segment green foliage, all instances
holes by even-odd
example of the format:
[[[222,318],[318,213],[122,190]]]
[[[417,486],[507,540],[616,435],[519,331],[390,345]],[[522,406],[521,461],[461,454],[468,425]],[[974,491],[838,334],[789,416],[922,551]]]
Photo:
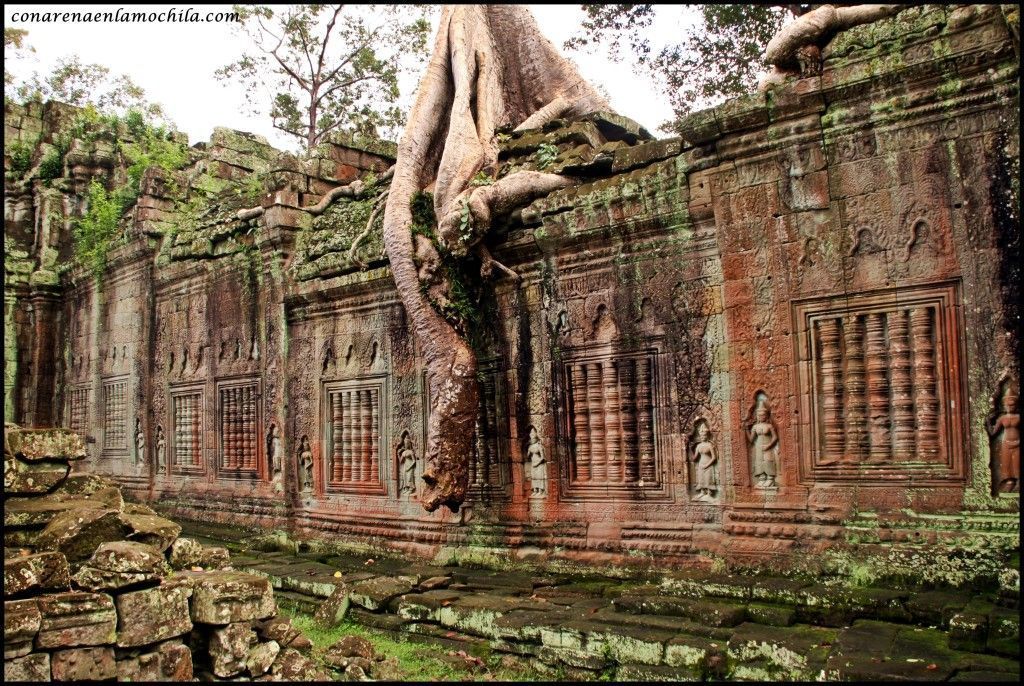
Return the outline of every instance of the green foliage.
[[[495,179],[485,171],[481,170],[470,180],[469,185],[475,187],[488,186],[494,183]]]
[[[118,223],[123,213],[123,204],[117,196],[109,193],[95,178],[90,183],[88,190],[88,209],[84,217],[73,222],[73,234],[76,259],[91,271],[95,279],[99,282],[106,267],[108,253],[118,239]]]
[[[59,149],[54,148],[49,150],[44,156],[40,163],[38,174],[41,179],[48,180],[59,178],[63,175],[63,156]]]
[[[148,168],[155,166],[167,172],[173,172],[185,166],[189,160],[189,154],[186,146],[174,140],[171,133],[162,126],[154,127],[148,124],[139,112],[130,110],[123,123],[127,131],[134,138],[134,142],[121,142],[120,150],[129,164],[127,171],[127,182],[123,192],[123,200],[126,207],[134,202],[139,195],[141,178]]]
[[[620,59],[623,43],[634,56],[637,71],[646,74],[654,72],[678,119],[695,110],[712,106],[724,99],[753,91],[758,75],[769,69],[763,58],[764,48],[787,19],[806,10],[810,5],[774,5],[708,4],[698,5],[677,15],[677,20],[684,20],[689,12],[697,12],[696,23],[680,32],[681,39],[658,50],[653,49],[649,38],[655,19],[662,23],[667,19],[656,15],[666,10],[651,4],[583,4],[582,8],[587,16],[581,27],[582,31],[566,41],[566,47],[572,49],[591,48],[597,44],[607,45],[613,59]]]
[[[459,237],[462,242],[466,244],[472,239],[473,231],[471,212],[467,200],[463,199],[460,206],[460,230]]]
[[[377,137],[379,129],[395,130],[405,119],[397,104],[399,95],[398,78],[402,70],[418,68],[426,56],[429,5],[394,6],[374,5],[368,9],[351,5],[330,6],[318,4],[283,6],[235,6],[241,20],[238,29],[251,40],[254,48],[214,73],[217,78],[244,85],[248,104],[255,115],[268,106],[274,127],[296,138],[310,151],[334,130]],[[272,92],[270,102],[264,101],[268,85]],[[411,65],[405,63],[409,57],[417,62]]]
[[[556,161],[559,151],[556,145],[548,143],[542,143],[535,154],[538,168],[543,170],[547,168]]]
[[[14,177],[19,178],[31,168],[32,159],[38,140],[38,138],[30,143],[25,141],[17,140],[9,144],[5,148],[5,155],[10,158],[10,162],[8,173]]]
[[[410,202],[410,207],[412,218],[411,231],[413,235],[422,235],[433,241],[436,241],[436,231],[437,223],[435,214],[433,193],[420,191],[412,195]]]

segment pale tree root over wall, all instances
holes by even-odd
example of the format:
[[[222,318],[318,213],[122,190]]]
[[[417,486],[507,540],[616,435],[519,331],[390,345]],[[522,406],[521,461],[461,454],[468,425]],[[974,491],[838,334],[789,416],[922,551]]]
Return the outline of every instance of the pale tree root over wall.
[[[497,167],[498,147],[496,131],[502,128],[534,128],[560,116],[574,117],[611,108],[542,35],[529,11],[520,6],[455,5],[443,11],[433,52],[398,149],[398,157],[384,212],[384,243],[395,282],[426,365],[431,410],[428,420],[423,505],[430,512],[443,505],[456,512],[465,498],[479,399],[476,355],[469,344],[430,302],[429,294],[445,287],[443,271],[438,269],[439,249],[455,260],[473,251],[481,256],[485,273],[497,266],[482,244],[492,219],[534,198],[574,183],[570,177],[536,172],[518,172],[489,185],[470,189],[470,180],[481,170],[493,173]],[[411,235],[413,194],[425,190],[432,191],[438,224],[436,249],[431,241]],[[468,221],[462,205],[468,204]]]

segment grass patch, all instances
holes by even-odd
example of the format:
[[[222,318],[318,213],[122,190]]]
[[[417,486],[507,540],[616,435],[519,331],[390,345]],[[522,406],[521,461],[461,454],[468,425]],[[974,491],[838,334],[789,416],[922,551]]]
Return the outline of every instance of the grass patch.
[[[334,628],[326,629],[318,625],[311,616],[303,614],[292,614],[282,610],[281,615],[291,616],[293,626],[302,631],[314,645],[313,659],[321,658],[324,651],[343,637],[349,635],[359,636],[368,640],[373,644],[378,655],[396,659],[401,673],[400,679],[406,681],[533,681],[541,678],[538,674],[527,668],[501,664],[501,655],[491,655],[488,647],[480,647],[465,651],[483,659],[487,667],[487,672],[475,672],[455,666],[445,658],[450,649],[443,646],[414,642],[403,637],[399,638],[350,622],[346,622]]]

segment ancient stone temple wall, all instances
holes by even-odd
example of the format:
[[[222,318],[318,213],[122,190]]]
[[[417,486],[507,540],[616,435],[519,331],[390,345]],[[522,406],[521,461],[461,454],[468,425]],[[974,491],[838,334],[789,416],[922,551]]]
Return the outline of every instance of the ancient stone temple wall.
[[[369,239],[362,272],[345,255],[366,221],[366,208],[346,199],[320,218],[301,210],[335,184],[388,166],[386,156],[339,146],[311,167],[270,166],[282,189],[267,195],[260,219],[222,218],[161,233],[146,222],[176,222],[171,194],[152,178],[134,218],[140,237],[115,251],[101,286],[75,272],[54,325],[66,347],[54,398],[63,425],[90,435],[93,464],[138,495],[181,517],[293,528],[322,538],[380,543],[433,555],[446,546],[502,547],[521,557],[664,564],[711,553],[737,562],[782,556],[790,565],[812,562],[816,551],[944,544],[999,548],[1019,545],[1019,450],[1012,447],[1019,378],[1019,256],[1018,57],[999,7],[925,7],[840,34],[825,50],[822,70],[689,117],[679,138],[658,141],[622,118],[601,115],[512,136],[502,144],[502,161],[509,169],[529,162],[541,143],[559,146],[558,169],[582,181],[513,213],[493,253],[522,277],[497,281],[479,305],[480,412],[468,502],[460,513],[425,513],[418,502],[429,406],[423,369],[376,236]],[[251,139],[223,134],[207,148],[207,174],[238,179],[255,168]]]

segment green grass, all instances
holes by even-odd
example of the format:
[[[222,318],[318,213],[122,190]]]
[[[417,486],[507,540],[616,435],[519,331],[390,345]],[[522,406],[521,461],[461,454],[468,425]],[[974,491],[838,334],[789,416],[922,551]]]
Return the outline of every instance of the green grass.
[[[532,681],[541,678],[538,674],[526,668],[505,667],[500,665],[500,656],[491,655],[488,648],[466,649],[467,653],[473,654],[483,659],[488,668],[486,672],[474,672],[454,666],[442,658],[450,650],[443,646],[414,642],[401,637],[397,639],[387,634],[347,621],[335,628],[326,629],[318,625],[310,615],[293,614],[291,623],[311,640],[314,646],[313,659],[317,659],[324,651],[343,637],[349,635],[360,636],[372,642],[378,655],[396,659],[401,673],[401,680],[412,681]]]

